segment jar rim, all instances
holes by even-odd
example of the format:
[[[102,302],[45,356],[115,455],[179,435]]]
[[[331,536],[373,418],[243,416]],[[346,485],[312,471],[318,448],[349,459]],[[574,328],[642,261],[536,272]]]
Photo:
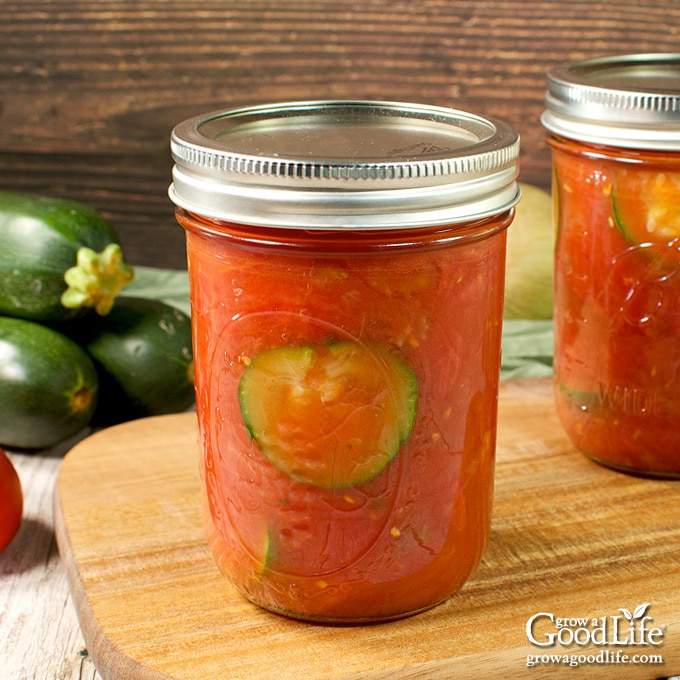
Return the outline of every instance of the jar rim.
[[[592,143],[600,143],[632,148],[680,150],[680,53],[641,53],[602,57],[561,64],[551,69],[547,76],[546,109],[541,118],[543,125],[553,133]]]
[[[517,202],[519,195],[516,179],[518,172],[519,134],[505,122],[453,109],[419,104],[354,100],[319,100],[260,105],[199,115],[178,124],[172,132],[173,180],[169,193],[173,202],[184,209],[209,217],[265,226],[316,228],[389,228],[450,223],[484,217],[508,209]]]

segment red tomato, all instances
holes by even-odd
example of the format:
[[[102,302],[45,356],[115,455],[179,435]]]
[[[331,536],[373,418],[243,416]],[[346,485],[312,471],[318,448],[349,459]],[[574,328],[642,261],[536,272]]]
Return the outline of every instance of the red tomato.
[[[22,489],[19,477],[11,461],[4,452],[0,449],[0,551],[4,550],[15,536],[21,523],[23,507],[23,498]]]

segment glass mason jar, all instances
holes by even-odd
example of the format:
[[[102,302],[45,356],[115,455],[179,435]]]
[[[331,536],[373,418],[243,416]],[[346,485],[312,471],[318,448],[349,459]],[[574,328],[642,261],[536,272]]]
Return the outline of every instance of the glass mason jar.
[[[551,134],[548,141],[553,153],[553,185],[556,220],[555,301],[554,305],[556,402],[561,422],[576,447],[596,461],[619,470],[655,477],[680,477],[680,54],[643,54],[584,61],[560,66],[548,75],[547,109],[541,119]]]
[[[216,562],[248,599],[267,609],[296,618],[328,622],[359,622],[397,618],[432,607],[458,590],[479,562],[489,531],[492,498],[506,234],[517,198],[518,135],[505,124],[459,111],[419,105],[346,101],[288,103],[215,113],[182,122],[173,132],[172,147],[175,164],[170,194],[186,233],[194,334],[197,406],[202,456],[201,470],[210,546]]]

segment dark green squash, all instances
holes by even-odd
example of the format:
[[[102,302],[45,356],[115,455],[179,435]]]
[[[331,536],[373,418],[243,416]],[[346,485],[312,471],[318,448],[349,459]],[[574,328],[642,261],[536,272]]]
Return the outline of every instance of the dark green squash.
[[[94,314],[64,325],[64,329],[84,348],[93,359],[98,372],[100,384],[100,398],[93,421],[94,425],[109,425],[137,418],[183,411],[194,403],[193,365],[190,316],[160,300],[119,296],[109,314],[101,317]]]
[[[44,322],[64,320],[78,316],[91,307],[101,314],[107,313],[120,289],[132,280],[133,271],[124,261],[118,236],[105,219],[95,210],[81,203],[37,195],[0,191],[0,314]]]
[[[53,446],[82,430],[89,422],[95,409],[98,390],[98,380],[95,368],[89,356],[74,342],[60,333],[41,324],[11,317],[0,317],[0,445],[14,448],[41,449]]]

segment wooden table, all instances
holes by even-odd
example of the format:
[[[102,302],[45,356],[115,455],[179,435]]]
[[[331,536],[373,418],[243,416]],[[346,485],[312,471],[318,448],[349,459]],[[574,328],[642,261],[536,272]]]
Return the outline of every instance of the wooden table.
[[[548,187],[550,158],[540,123],[547,70],[561,61],[635,51],[677,51],[680,45],[680,4],[675,0],[626,0],[613,4],[606,0],[195,0],[98,0],[92,4],[67,0],[3,0],[0,11],[0,186],[83,200],[101,210],[120,233],[128,259],[134,264],[182,268],[185,260],[182,230],[176,225],[166,191],[170,178],[169,134],[173,126],[190,115],[258,102],[323,98],[384,99],[420,102],[456,107],[506,119],[518,129],[522,137],[521,176],[524,181]]]
[[[658,576],[649,562],[650,553],[667,562],[672,558],[672,548],[664,541],[659,542],[659,536],[667,536],[674,512],[657,517],[654,530],[648,527],[650,535],[656,531],[656,537],[650,544],[637,525],[625,530],[627,547],[631,552],[617,560],[614,545],[609,545],[614,525],[603,535],[597,522],[594,531],[604,542],[601,548],[610,555],[603,561],[600,553],[597,561],[603,572],[627,574],[630,582],[630,568],[642,560],[640,586],[628,584],[628,594],[621,602],[617,595],[618,582],[597,592],[597,597],[605,599],[596,605],[587,597],[593,586],[591,571],[580,557],[573,562],[574,553],[555,546],[542,547],[550,521],[545,507],[561,501],[550,496],[539,499],[534,490],[529,494],[536,499],[534,515],[529,507],[520,512],[515,510],[516,496],[524,490],[508,482],[518,469],[531,468],[538,455],[560,457],[565,437],[558,426],[551,406],[545,407],[551,393],[549,379],[503,382],[499,420],[497,488],[497,506],[494,521],[496,529],[512,521],[507,513],[509,493],[515,519],[521,515],[523,523],[544,522],[536,533],[527,533],[534,538],[511,554],[514,566],[508,565],[509,583],[519,584],[517,577],[528,570],[538,582],[547,574],[553,573],[556,598],[560,582],[572,584],[567,597],[579,599],[579,604],[567,612],[583,614],[591,610],[595,616],[620,606],[638,605],[641,597],[657,598],[656,609],[660,615],[665,605],[667,610],[657,621],[661,626],[667,620],[667,643],[656,651],[665,654],[665,665],[661,667],[647,666],[629,667],[606,666],[607,677],[650,678],[678,671],[678,629],[668,617],[672,615],[675,622],[677,609],[668,609],[670,596],[677,598],[677,588],[671,584],[672,593],[658,588]],[[65,570],[57,552],[53,529],[53,496],[56,479],[63,453],[74,442],[68,442],[58,451],[27,455],[11,454],[19,471],[26,497],[26,508],[22,528],[12,544],[0,556],[0,648],[3,656],[0,666],[0,680],[101,680],[90,658],[77,622],[76,611],[68,589]],[[451,604],[463,607],[459,615],[463,617],[466,605],[470,611],[487,611],[491,617],[506,604],[503,568],[496,567],[494,576],[489,581],[488,567],[500,547],[490,543],[479,571]],[[616,486],[615,498],[622,500],[622,493],[633,500],[642,488],[647,499],[650,492],[664,494],[664,484],[678,484],[673,482],[657,483],[620,475],[590,463],[574,452],[575,459],[569,459],[567,479],[574,473],[577,477],[586,471],[599,481],[594,484],[602,493],[603,512],[608,512],[605,497]],[[523,677],[524,668],[517,660],[516,649],[506,649],[495,661],[495,668],[503,671],[503,677]],[[598,666],[590,666],[580,671],[566,666],[544,667],[530,677],[544,677],[544,673],[565,678],[597,676]],[[585,543],[592,538],[579,514],[589,507],[589,501],[574,496],[571,488],[571,500],[568,504],[569,518],[575,512],[574,527],[581,526]],[[542,433],[525,431],[517,413],[526,411],[527,407],[533,412],[541,412]],[[529,599],[527,611],[533,612],[545,602],[547,580],[538,590],[520,588]],[[103,632],[91,638],[100,654],[112,645]],[[511,625],[515,643],[523,636],[524,619]],[[472,626],[473,638],[489,639],[495,633]],[[582,594],[577,586],[579,573],[588,575],[590,591],[586,588]],[[678,574],[665,570],[664,575],[667,584],[677,582]],[[657,584],[645,591],[646,575]],[[135,676],[115,674],[116,680],[126,680]],[[497,650],[493,645],[487,651],[491,658]],[[459,662],[467,665],[470,658],[464,655]],[[540,566],[540,574],[531,571],[532,566]],[[400,677],[416,677],[407,670]],[[93,621],[89,620],[90,636],[94,632]],[[148,645],[153,636],[139,640]],[[92,485],[88,484],[89,494],[96,494]],[[131,666],[119,661],[118,668]],[[558,574],[562,566],[567,568],[563,575]],[[648,501],[643,507],[651,512]],[[153,628],[153,619],[145,622]],[[436,621],[429,624],[435,630]],[[377,677],[369,672],[365,677]],[[543,539],[536,541],[543,531]],[[312,672],[308,680],[315,680]],[[101,500],[95,495],[95,504]],[[283,638],[274,636],[280,643]],[[130,574],[139,572],[137,567]],[[508,661],[513,652],[514,660]]]

